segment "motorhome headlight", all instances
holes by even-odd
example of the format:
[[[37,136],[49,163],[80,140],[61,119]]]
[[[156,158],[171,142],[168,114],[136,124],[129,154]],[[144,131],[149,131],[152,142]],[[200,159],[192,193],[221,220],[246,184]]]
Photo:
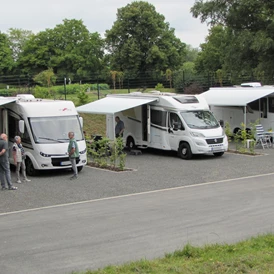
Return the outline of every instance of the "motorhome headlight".
[[[81,154],[85,154],[87,150],[86,151],[86,147],[84,150],[79,152]]]
[[[40,155],[44,157],[52,157],[48,154],[46,154],[42,152],[40,152]]]
[[[196,132],[190,132],[190,134],[194,137],[200,137],[205,138],[205,137],[202,133]]]

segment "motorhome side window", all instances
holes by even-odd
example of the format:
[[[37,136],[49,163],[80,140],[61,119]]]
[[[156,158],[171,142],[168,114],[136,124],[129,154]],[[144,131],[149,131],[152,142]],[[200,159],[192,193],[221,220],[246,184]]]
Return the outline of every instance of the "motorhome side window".
[[[162,127],[166,127],[166,121],[167,113],[166,111],[154,110],[152,108],[151,113],[151,123]]]
[[[271,98],[270,96],[269,101],[269,111],[270,113],[274,113],[274,98]]]
[[[20,133],[19,128],[19,121],[20,119],[13,116],[9,115],[8,120],[9,138],[10,141],[13,141],[13,138],[16,136],[21,136],[22,142],[30,143],[30,137],[26,128],[26,125],[25,127],[24,134]]]
[[[184,128],[181,120],[179,116],[177,115],[179,114],[174,113],[170,113],[169,116],[169,124],[171,128],[175,128],[180,130],[184,130]]]

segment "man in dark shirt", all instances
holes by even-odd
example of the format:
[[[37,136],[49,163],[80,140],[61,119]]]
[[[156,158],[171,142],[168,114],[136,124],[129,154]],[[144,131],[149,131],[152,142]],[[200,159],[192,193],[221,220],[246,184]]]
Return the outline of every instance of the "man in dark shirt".
[[[117,123],[115,127],[115,134],[116,138],[121,137],[123,137],[124,128],[124,124],[122,120],[120,120],[120,119],[117,115],[115,118],[116,123]]]
[[[3,133],[2,133],[0,137],[0,178],[2,189],[3,190],[7,189],[5,182],[5,179],[8,185],[8,189],[11,190],[16,190],[17,188],[18,187],[14,187],[11,182],[10,166],[9,159],[8,148],[7,135]]]

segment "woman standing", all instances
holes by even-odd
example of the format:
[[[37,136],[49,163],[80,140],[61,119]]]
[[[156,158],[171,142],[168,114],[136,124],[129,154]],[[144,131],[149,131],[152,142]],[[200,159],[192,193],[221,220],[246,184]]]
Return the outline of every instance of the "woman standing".
[[[15,136],[14,141],[15,139],[15,143],[13,145],[13,152],[14,164],[16,165],[17,183],[22,183],[20,179],[20,170],[22,167],[23,182],[28,182],[32,180],[27,179],[26,174],[25,158],[24,149],[21,143],[21,137],[19,136]]]

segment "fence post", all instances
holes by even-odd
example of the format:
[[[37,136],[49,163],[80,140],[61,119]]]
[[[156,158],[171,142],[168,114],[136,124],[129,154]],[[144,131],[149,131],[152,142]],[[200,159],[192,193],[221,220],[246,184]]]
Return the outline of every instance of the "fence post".
[[[67,94],[66,87],[66,77],[64,77],[64,87],[65,97],[65,101],[66,99],[66,92]]]

